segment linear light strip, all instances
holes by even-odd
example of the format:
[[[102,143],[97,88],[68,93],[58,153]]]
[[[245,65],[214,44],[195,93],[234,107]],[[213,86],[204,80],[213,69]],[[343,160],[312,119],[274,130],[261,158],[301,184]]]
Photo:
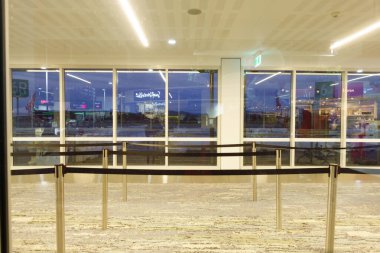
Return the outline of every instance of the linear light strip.
[[[379,74],[371,74],[355,78],[348,80],[347,83],[357,80],[358,80],[374,76],[380,76],[380,72]],[[329,85],[331,86],[335,86],[339,84],[340,83],[335,83],[333,84]]]
[[[91,84],[91,82],[87,80],[81,78],[77,76],[70,74],[67,73],[66,75],[79,80],[89,84]]]
[[[283,72],[278,72],[274,74],[261,80],[261,81],[255,83],[255,85],[257,85],[265,81],[278,75],[282,73]]]
[[[380,28],[380,22],[377,22],[357,32],[342,39],[337,41],[330,46],[330,50],[333,50],[344,45],[357,39],[379,28]]]
[[[149,43],[145,34],[139,22],[133,9],[128,0],[119,0],[120,3],[122,7],[138,37],[140,41],[143,45],[144,47],[148,47],[149,45]]]

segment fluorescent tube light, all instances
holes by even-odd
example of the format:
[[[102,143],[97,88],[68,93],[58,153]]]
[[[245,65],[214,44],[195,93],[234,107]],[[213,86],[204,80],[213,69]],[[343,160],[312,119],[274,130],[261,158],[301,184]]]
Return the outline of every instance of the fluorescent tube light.
[[[144,47],[148,47],[149,45],[149,43],[143,30],[137,18],[135,13],[130,4],[128,0],[119,0],[120,4],[128,18],[140,41],[143,45]]]
[[[26,72],[34,72],[39,73],[54,72],[60,72],[57,70],[26,70]]]
[[[283,72],[278,72],[274,74],[265,78],[260,81],[255,83],[255,85],[257,85],[265,81],[278,75],[282,73]]]
[[[377,22],[357,32],[342,39],[338,41],[337,41],[330,46],[330,50],[332,50],[332,51],[337,48],[342,46],[355,40],[379,28],[380,28],[380,22]]]
[[[73,78],[77,79],[86,83],[91,84],[91,82],[87,80],[81,78],[77,76],[71,74],[67,74],[67,76],[69,76]]]

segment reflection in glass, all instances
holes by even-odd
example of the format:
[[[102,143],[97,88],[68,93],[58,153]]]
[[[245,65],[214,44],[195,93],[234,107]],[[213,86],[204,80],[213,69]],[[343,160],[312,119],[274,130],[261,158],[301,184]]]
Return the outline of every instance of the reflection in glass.
[[[79,71],[71,70],[65,72],[65,88],[66,110],[66,136],[112,136],[112,71]]]
[[[217,71],[212,70],[210,71],[169,71],[169,81],[168,79],[169,89],[168,99],[169,101],[169,136],[201,137],[216,137],[217,133],[217,88],[218,78]]]
[[[295,165],[328,165],[331,163],[339,163],[339,159],[340,153],[339,149],[327,149],[330,148],[339,148],[340,144],[338,143],[316,142],[300,142],[295,144],[297,148],[312,148],[314,149],[296,150],[295,153]]]
[[[111,150],[114,148],[111,146],[90,146],[86,147],[80,146],[70,146],[65,148],[67,152],[94,151],[99,151],[99,154],[91,155],[92,154],[86,155],[75,155],[67,156],[66,159],[66,164],[69,165],[93,165],[102,166],[102,150],[105,149]],[[74,142],[70,141],[65,143],[70,144],[96,144],[101,142]],[[109,160],[108,158],[109,166],[112,166],[112,159],[113,155],[109,153]]]
[[[341,74],[311,73],[297,73],[296,82],[296,137],[340,137],[340,119],[341,97]]]
[[[192,152],[215,153],[217,152],[217,148],[211,147],[207,147],[207,145],[216,145],[216,142],[207,142],[201,141],[203,142],[169,142],[169,145],[195,145],[200,147],[185,147],[169,149],[169,153],[190,153]],[[181,165],[200,166],[204,165],[205,166],[213,166],[217,165],[217,157],[169,157],[169,165]],[[204,145],[204,147],[201,146]]]
[[[59,136],[59,74],[57,70],[12,70],[12,95],[13,117],[13,136]]]
[[[368,73],[363,73],[359,74],[348,74],[348,84],[347,95],[348,99],[347,108],[347,138],[359,138],[368,139],[379,138],[380,118],[380,111],[377,109],[380,101],[380,76]]]
[[[14,142],[14,153],[23,152],[35,152],[35,155],[29,156],[14,157],[13,162],[13,166],[21,166],[25,165],[36,166],[46,165],[52,167],[60,162],[59,156],[42,156],[47,152],[59,152],[59,147],[53,147],[46,145],[55,143],[58,144],[58,142],[42,142],[38,141],[32,142],[27,142],[21,141],[19,142]],[[28,146],[31,144],[36,146]]]
[[[274,167],[275,167],[276,163],[276,158],[275,154],[272,156],[258,156],[256,160],[256,164],[259,165],[270,165]],[[290,164],[290,153],[288,149],[283,149],[281,153],[282,159],[281,164],[284,166],[289,166]],[[265,144],[279,146],[289,147],[289,143],[287,142],[265,142],[267,143],[259,142],[255,142],[258,144]],[[252,164],[252,157],[245,156],[243,159],[243,165],[246,166],[251,166]],[[277,148],[257,147],[256,150],[258,152],[271,151],[275,151],[276,149]],[[252,147],[248,146],[244,146],[244,152],[252,152]],[[245,144],[250,143],[248,144],[252,144],[252,142],[244,142]]]
[[[153,71],[118,71],[118,78],[117,103],[118,117],[118,136],[139,137],[161,137],[165,135],[165,71],[157,70]]]
[[[244,112],[244,137],[289,137],[290,119],[290,98],[291,94],[290,90],[291,84],[291,73],[273,72],[245,72],[245,89]]]
[[[165,165],[165,156],[157,156],[145,155],[141,154],[143,155],[128,155],[127,158],[127,166],[132,165]],[[134,143],[137,144],[144,144],[163,145],[166,143],[164,142],[148,142],[144,141],[146,142],[126,142],[128,143],[127,148],[128,151],[149,152],[154,152],[165,153],[165,147],[163,146],[141,146],[133,145]],[[117,161],[118,165],[122,165],[122,156],[118,155]],[[121,152],[122,148],[120,145],[117,149]]]
[[[373,147],[379,145],[380,145],[380,143],[369,143],[359,142],[357,143],[347,143],[347,147],[353,149],[347,149],[347,157],[346,155],[347,166],[353,166],[370,165],[374,166],[374,165],[378,166],[380,163],[380,151],[379,147]]]

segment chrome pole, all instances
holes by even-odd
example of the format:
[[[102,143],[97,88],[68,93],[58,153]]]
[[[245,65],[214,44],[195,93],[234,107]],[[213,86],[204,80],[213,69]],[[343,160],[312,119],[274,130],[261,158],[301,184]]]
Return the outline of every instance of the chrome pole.
[[[280,175],[276,175],[276,218],[277,230],[281,230],[282,228],[282,210],[281,191],[281,179]],[[276,169],[281,169],[281,150],[276,150]]]
[[[257,201],[257,176],[255,175],[252,176],[253,195],[253,200],[254,202]],[[252,170],[256,170],[257,168],[257,164],[256,155],[253,155],[252,158]],[[256,152],[256,144],[254,141],[252,144],[252,152]]]
[[[107,229],[108,209],[108,174],[103,174],[103,187],[102,206],[102,229],[105,230]],[[108,149],[103,149],[103,162],[102,160],[103,169],[107,169],[108,167]]]
[[[123,142],[122,145],[122,153],[123,151],[122,159],[122,163],[123,169],[127,169],[127,153],[126,155],[127,149],[127,142]],[[123,178],[123,201],[127,201],[127,175],[124,175]]]
[[[330,253],[334,252],[334,246],[335,224],[336,209],[337,193],[337,182],[338,168],[339,168],[337,164],[330,164],[329,166],[330,170],[328,188],[328,192],[327,215],[326,238],[326,244],[325,251],[326,253]]]
[[[65,251],[65,227],[64,206],[64,183],[63,164],[58,164],[60,165],[55,165],[56,188],[56,234],[57,252],[60,253],[64,253]]]

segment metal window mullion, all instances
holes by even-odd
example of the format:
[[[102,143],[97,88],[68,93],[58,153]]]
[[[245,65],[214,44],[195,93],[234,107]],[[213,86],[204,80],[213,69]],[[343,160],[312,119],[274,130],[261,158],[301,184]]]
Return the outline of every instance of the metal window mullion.
[[[117,72],[115,68],[113,68],[112,87],[112,98],[113,124],[113,142],[116,143],[117,141],[117,84]],[[113,156],[113,166],[117,166],[117,156],[115,153]],[[113,151],[117,151],[117,146],[113,146]]]
[[[165,69],[165,108],[165,144],[168,145],[169,143],[169,108],[168,93],[169,95],[168,77],[168,69]],[[165,156],[165,166],[167,169],[169,165],[167,156]],[[168,152],[168,147],[165,147],[165,152]]]
[[[342,72],[342,77],[341,98],[341,126],[340,147],[346,147],[346,142],[347,136],[346,138],[347,128],[347,109],[348,111],[347,105],[348,107],[347,98],[347,92],[348,88],[347,79],[347,71],[343,71],[345,72]],[[340,152],[340,166],[345,168],[346,164],[346,150],[342,149]]]
[[[59,126],[60,130],[60,144],[65,144],[66,139],[65,118],[65,109],[66,111],[65,104],[65,87],[64,70],[63,68],[59,68],[59,112],[60,110],[59,116],[60,122]],[[66,164],[65,157],[66,156],[60,156],[60,163],[62,164]],[[67,150],[65,150],[66,148],[64,147],[60,147],[60,151],[63,152]]]
[[[295,131],[296,119],[296,74],[297,74],[295,70],[292,71],[291,80],[291,103],[290,105],[291,109],[290,116],[290,147],[295,147],[295,139],[296,135]],[[291,148],[290,153],[290,166],[295,166],[295,150]]]

